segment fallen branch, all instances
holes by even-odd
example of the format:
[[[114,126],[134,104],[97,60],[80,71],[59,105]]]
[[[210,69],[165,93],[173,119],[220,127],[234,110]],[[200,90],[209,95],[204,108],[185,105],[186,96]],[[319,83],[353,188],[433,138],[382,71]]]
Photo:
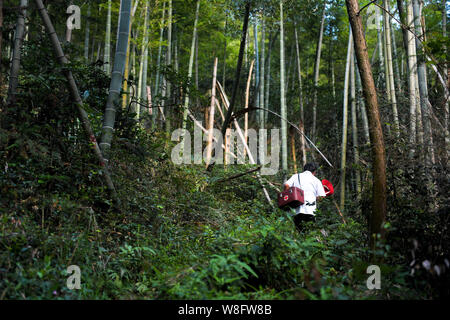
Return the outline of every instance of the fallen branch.
[[[241,177],[248,174],[258,171],[261,169],[261,166],[258,167],[253,169],[245,172],[234,175],[225,179],[223,179],[216,181],[216,183],[220,183],[224,182]]]
[[[338,205],[335,200],[336,199],[333,199],[333,203],[334,203],[340,215],[341,216],[344,223],[345,225],[346,223],[345,218],[343,216],[340,210]]]

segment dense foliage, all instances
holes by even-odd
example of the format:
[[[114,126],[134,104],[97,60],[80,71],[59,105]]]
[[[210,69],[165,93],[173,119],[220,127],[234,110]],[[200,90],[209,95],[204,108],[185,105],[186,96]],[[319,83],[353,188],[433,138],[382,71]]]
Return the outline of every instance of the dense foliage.
[[[140,73],[138,68],[130,68],[128,100],[125,107],[118,107],[109,166],[120,203],[115,205],[104,183],[102,169],[90,151],[91,142],[86,138],[67,87],[64,71],[71,69],[96,136],[101,136],[103,118],[111,77],[104,69],[100,47],[104,38],[107,1],[92,1],[91,32],[89,59],[84,59],[82,33],[74,31],[72,42],[63,42],[63,48],[71,63],[63,68],[56,61],[51,44],[35,11],[31,10],[27,20],[29,32],[23,47],[17,101],[9,106],[4,103],[8,88],[10,57],[3,53],[1,63],[0,152],[0,299],[438,299],[450,296],[450,209],[448,169],[443,132],[438,130],[443,109],[443,91],[437,78],[430,76],[430,101],[438,115],[433,123],[437,159],[432,169],[436,183],[429,183],[430,170],[424,164],[424,149],[418,148],[414,158],[408,158],[408,117],[400,117],[401,136],[396,136],[391,123],[392,109],[385,96],[383,71],[378,60],[373,63],[386,142],[388,213],[386,219],[386,239],[379,241],[376,250],[369,251],[368,227],[372,210],[371,151],[365,140],[362,126],[358,126],[360,162],[349,164],[343,223],[334,196],[320,202],[316,223],[310,223],[302,234],[295,229],[291,213],[273,208],[268,204],[255,173],[227,181],[228,177],[252,169],[251,165],[214,166],[212,172],[199,165],[174,165],[170,158],[174,143],[165,128],[151,125],[151,118],[147,113],[137,120],[135,105],[142,102],[134,88]],[[187,75],[194,11],[193,1],[174,1],[174,30],[178,59],[177,66],[156,65],[160,27],[167,27],[167,21],[161,21],[162,9],[158,1],[150,1],[149,82],[153,89],[157,72],[171,85],[172,95],[166,98],[161,92],[154,95],[155,107],[165,103],[174,129],[181,125],[182,99],[187,91],[191,98],[191,110],[200,120],[209,102],[213,57],[220,57],[219,78],[230,95],[239,47],[243,1],[201,1],[196,79],[189,79]],[[348,22],[342,0],[327,3],[327,21],[318,90],[319,102],[316,144],[336,166],[339,161],[341,106]],[[296,77],[294,27],[299,29],[306,131],[310,131],[315,51],[323,1],[286,1],[287,89],[288,118],[299,123],[299,87]],[[259,23],[264,11],[267,36],[272,72],[267,77],[271,82],[270,109],[278,112],[280,98],[278,1],[252,1],[251,24]],[[443,67],[448,58],[442,47],[449,39],[440,35],[441,19],[438,6],[427,1],[425,11],[430,37],[424,44]],[[2,37],[11,45],[17,9],[5,1]],[[138,9],[131,46],[136,61],[143,41],[143,9]],[[307,157],[322,164],[317,176],[339,183],[339,169],[329,167],[309,148]],[[70,1],[46,2],[58,32],[63,35],[65,21],[56,14],[64,11]],[[68,265],[79,265],[82,272],[82,290],[69,290],[66,286]],[[382,277],[381,290],[369,290],[366,285],[368,265],[380,265]],[[272,199],[276,199],[279,184],[286,172],[262,177]],[[399,114],[408,114],[407,75],[404,71],[400,80],[404,91],[398,93]],[[249,41],[241,79],[247,79],[251,60],[255,57],[254,43]],[[245,81],[241,80],[237,100],[238,110],[245,104]],[[117,29],[119,1],[113,1],[112,31]],[[367,30],[367,42],[372,49],[377,41],[376,30]],[[356,194],[356,171],[361,173],[362,191]],[[267,128],[279,126],[279,119],[270,114]],[[256,89],[252,84],[250,106],[255,105]],[[403,37],[398,29],[394,35],[400,47]],[[87,7],[83,1],[71,1],[81,5],[85,18]],[[256,125],[257,118],[251,113],[249,126]],[[354,161],[351,147],[346,156]],[[289,168],[293,173],[294,163],[290,158]],[[249,39],[255,36],[251,27]],[[299,20],[296,12],[303,12]]]

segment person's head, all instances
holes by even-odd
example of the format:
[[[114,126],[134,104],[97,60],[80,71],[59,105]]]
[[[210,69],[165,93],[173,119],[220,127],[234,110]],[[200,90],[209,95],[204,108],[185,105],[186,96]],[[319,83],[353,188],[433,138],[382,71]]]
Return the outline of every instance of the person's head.
[[[317,170],[317,165],[314,163],[307,163],[304,167],[304,171],[309,171],[313,174],[315,174]]]

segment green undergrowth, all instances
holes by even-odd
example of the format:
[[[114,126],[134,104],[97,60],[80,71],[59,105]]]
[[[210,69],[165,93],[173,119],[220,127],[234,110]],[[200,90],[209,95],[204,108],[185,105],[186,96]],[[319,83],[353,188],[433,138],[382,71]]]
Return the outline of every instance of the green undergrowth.
[[[70,162],[58,161],[58,155],[45,147],[45,143],[25,138],[8,142],[8,162],[1,177],[0,299],[376,299],[387,298],[392,299],[416,297],[406,285],[407,270],[403,267],[388,264],[389,245],[378,250],[383,281],[381,290],[368,290],[366,285],[368,260],[366,227],[350,217],[343,223],[330,199],[321,202],[317,223],[308,225],[301,235],[295,229],[290,213],[271,208],[264,197],[257,179],[251,174],[228,181],[220,181],[234,174],[248,170],[251,166],[216,166],[208,173],[203,166],[175,166],[170,160],[171,143],[163,136],[153,132],[149,134],[142,132],[139,142],[116,140],[111,169],[122,206],[120,211],[114,208],[102,183],[100,170],[85,149],[74,150]],[[69,276],[66,270],[72,264],[81,268],[81,290],[69,290],[66,285]],[[272,198],[276,198],[276,191],[269,188]]]

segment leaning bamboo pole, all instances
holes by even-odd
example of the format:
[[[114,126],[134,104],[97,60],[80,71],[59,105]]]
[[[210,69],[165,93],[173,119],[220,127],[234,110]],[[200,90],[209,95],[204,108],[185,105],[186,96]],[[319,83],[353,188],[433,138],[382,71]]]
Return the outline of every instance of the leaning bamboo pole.
[[[74,78],[70,69],[65,68],[64,73],[68,82],[69,89],[78,111],[80,120],[87,135],[92,149],[102,168],[102,172],[107,186],[112,195],[114,200],[119,203],[114,185],[107,167],[102,153],[96,139],[87,114],[83,107],[83,103],[81,98]],[[36,5],[51,41],[59,63],[64,66],[68,64],[69,62],[63,51],[57,35],[46,9],[43,4],[42,0],[35,0]]]
[[[211,94],[211,101],[209,117],[208,133],[207,144],[207,152],[206,161],[207,167],[209,164],[211,159],[212,145],[213,130],[214,124],[215,107],[216,101],[216,83],[217,73],[218,59],[216,56],[214,63],[213,76],[213,80]]]

